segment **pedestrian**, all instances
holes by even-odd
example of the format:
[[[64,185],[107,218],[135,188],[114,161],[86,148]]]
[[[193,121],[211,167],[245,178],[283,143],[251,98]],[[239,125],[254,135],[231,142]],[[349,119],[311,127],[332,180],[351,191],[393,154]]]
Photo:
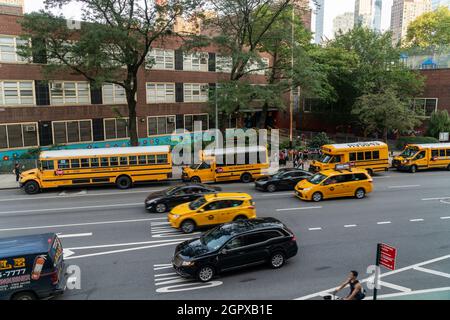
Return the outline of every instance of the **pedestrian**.
[[[363,300],[365,297],[364,289],[360,283],[357,278],[358,276],[358,272],[353,270],[352,270],[349,275],[349,276],[345,282],[338,288],[333,292],[333,296],[334,295],[348,285],[349,285],[350,289],[350,292],[344,300]]]
[[[16,176],[16,182],[18,182],[20,177],[20,164],[17,162],[16,161],[13,172]]]

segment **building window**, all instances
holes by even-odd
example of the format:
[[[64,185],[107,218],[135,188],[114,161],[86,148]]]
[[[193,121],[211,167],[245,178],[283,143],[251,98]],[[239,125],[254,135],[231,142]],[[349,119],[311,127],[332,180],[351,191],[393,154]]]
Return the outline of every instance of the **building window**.
[[[203,71],[207,72],[208,70],[208,63],[209,57],[208,53],[202,52],[196,52],[192,53],[184,53],[183,64],[183,70],[188,71]]]
[[[421,113],[426,117],[430,117],[432,113],[437,111],[438,103],[438,99],[436,98],[418,98],[413,100],[413,107],[417,112]]]
[[[229,73],[231,73],[232,69],[233,63],[232,57],[216,55],[216,72]]]
[[[129,137],[128,126],[128,118],[112,118],[110,119],[104,119],[104,124],[105,140],[111,140],[124,139]]]
[[[33,81],[0,81],[0,105],[35,105],[34,88]]]
[[[208,92],[209,88],[208,84],[184,84],[184,102],[207,102],[208,100]]]
[[[267,58],[261,58],[261,60],[259,61],[249,61],[248,64],[247,69],[246,67],[247,72],[252,73],[250,74],[264,75],[269,67],[269,59]]]
[[[21,124],[0,124],[0,149],[7,149],[16,148],[31,147],[38,146],[38,142],[37,123],[23,123]]]
[[[171,134],[176,130],[176,118],[173,114],[169,116],[165,116],[149,117],[147,118],[148,130],[148,136]]]
[[[77,120],[75,121],[56,121],[52,122],[53,130],[53,140],[54,144],[62,144],[84,142],[93,142],[92,131],[92,120]]]
[[[77,104],[90,104],[90,90],[88,82],[68,82],[56,81],[50,83],[50,91],[51,105]]]
[[[125,89],[122,87],[118,85],[114,84],[105,84],[102,86],[103,104],[126,104],[127,102]]]
[[[6,36],[0,35],[0,62],[9,62],[13,63],[18,62],[26,62],[26,58],[23,57],[18,54],[18,47],[20,46],[27,45],[29,42],[13,36]]]
[[[200,114],[196,115],[185,115],[184,118],[184,128],[189,131],[192,132],[194,131],[194,123],[197,122],[201,122],[202,124],[202,130],[208,130],[209,128],[209,115],[207,114]]]
[[[148,55],[148,59],[150,60],[148,63],[149,69],[160,70],[174,70],[175,66],[175,54],[174,50],[169,50],[159,49],[155,48],[150,51]]]
[[[146,89],[147,101],[148,104],[161,103],[175,103],[175,83],[147,83]]]

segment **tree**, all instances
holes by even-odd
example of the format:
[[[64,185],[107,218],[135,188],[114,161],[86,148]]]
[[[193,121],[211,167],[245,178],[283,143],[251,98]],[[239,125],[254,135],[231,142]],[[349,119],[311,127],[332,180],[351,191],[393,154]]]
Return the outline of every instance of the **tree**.
[[[402,100],[394,89],[387,89],[385,92],[365,94],[357,99],[352,112],[358,119],[364,129],[365,136],[371,133],[381,134],[384,140],[387,141],[388,133],[392,131],[402,132],[413,129],[421,123],[420,116],[423,115],[410,107],[408,101]]]
[[[440,110],[432,113],[428,126],[428,135],[437,138],[439,138],[439,134],[442,132],[450,132],[450,117],[447,110]]]
[[[48,11],[41,11],[25,15],[21,22],[25,38],[32,38],[32,46],[22,46],[22,54],[29,57],[40,54],[48,63],[43,66],[46,76],[68,72],[83,76],[95,86],[99,86],[105,83],[115,84],[125,89],[128,108],[128,129],[130,137],[130,145],[138,146],[137,126],[136,117],[136,93],[139,86],[138,75],[140,68],[146,64],[151,67],[154,62],[147,58],[155,41],[160,41],[171,34],[171,30],[176,18],[184,14],[188,14],[197,4],[197,0],[168,0],[157,6],[152,0],[78,0],[77,2],[83,5],[83,22],[80,29],[76,30],[69,28],[67,21],[61,16],[57,16]],[[45,0],[46,9],[63,6],[76,0]]]
[[[309,148],[317,149],[322,147],[324,145],[333,144],[334,142],[335,141],[331,140],[325,132],[320,132],[320,133],[314,136],[311,140],[308,145]]]
[[[428,49],[430,48],[434,51],[444,49],[448,49],[450,45],[450,8],[442,6],[434,11],[428,12],[420,16],[410,23],[407,30],[407,34],[405,42],[405,45],[411,48],[417,48]]]

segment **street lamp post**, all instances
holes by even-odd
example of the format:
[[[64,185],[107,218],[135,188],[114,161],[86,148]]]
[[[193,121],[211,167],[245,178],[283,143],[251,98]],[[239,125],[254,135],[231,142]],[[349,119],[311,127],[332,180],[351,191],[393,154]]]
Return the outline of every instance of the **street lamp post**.
[[[295,33],[294,25],[295,15],[294,6],[292,3],[292,11],[291,32],[291,47],[292,45],[291,52],[291,83],[290,104],[290,114],[289,118],[290,134],[289,133],[290,139],[290,148],[294,147],[293,146],[293,119],[294,97],[294,83],[293,79],[294,65],[294,31]]]

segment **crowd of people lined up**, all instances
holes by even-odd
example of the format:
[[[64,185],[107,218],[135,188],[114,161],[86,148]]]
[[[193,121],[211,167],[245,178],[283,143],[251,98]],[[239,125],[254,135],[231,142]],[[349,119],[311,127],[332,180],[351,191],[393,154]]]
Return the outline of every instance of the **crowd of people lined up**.
[[[312,157],[316,155],[318,151],[320,157],[320,150],[314,151],[306,149],[302,150],[288,149],[284,149],[279,151],[279,164],[282,165],[286,165],[288,161],[292,161],[294,168],[305,169],[305,168],[311,159],[312,161]]]

